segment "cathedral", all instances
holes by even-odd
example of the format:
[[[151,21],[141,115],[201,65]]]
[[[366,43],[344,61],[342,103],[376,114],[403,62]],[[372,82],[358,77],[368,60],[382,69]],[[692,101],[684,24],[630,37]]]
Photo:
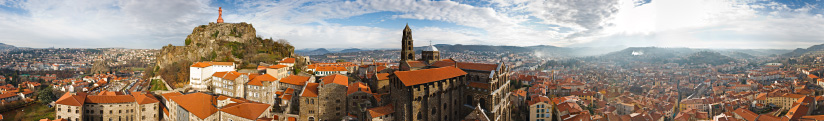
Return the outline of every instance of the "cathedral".
[[[419,121],[442,121],[463,120],[467,119],[485,121],[511,121],[511,110],[509,72],[509,68],[501,61],[495,64],[461,62],[451,59],[441,59],[438,49],[431,45],[423,47],[420,59],[416,59],[411,30],[408,25],[403,29],[402,46],[399,70],[389,75],[389,82],[390,98],[395,112],[393,116],[396,120]]]

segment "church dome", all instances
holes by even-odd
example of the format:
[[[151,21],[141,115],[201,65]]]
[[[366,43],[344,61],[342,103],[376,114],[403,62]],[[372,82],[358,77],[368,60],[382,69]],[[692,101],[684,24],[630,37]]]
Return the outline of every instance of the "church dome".
[[[428,46],[425,46],[422,51],[438,51],[438,49],[432,45]]]

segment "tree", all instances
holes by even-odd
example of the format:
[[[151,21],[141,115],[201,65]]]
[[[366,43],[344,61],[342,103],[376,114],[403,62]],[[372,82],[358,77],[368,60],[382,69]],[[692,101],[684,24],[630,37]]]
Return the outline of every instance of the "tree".
[[[38,90],[37,91],[37,99],[42,103],[47,104],[53,101],[55,97],[55,96],[52,92],[52,88],[49,86],[43,86],[43,88],[41,88]]]

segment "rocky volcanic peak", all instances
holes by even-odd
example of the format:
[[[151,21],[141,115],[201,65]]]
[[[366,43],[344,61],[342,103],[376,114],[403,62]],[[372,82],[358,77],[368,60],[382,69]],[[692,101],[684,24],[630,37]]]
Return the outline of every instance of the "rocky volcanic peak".
[[[163,68],[169,64],[176,62],[181,62],[186,59],[189,62],[195,62],[204,60],[207,61],[212,61],[216,58],[232,58],[232,60],[239,60],[239,58],[228,56],[230,54],[225,54],[228,50],[232,50],[232,48],[227,47],[225,43],[245,43],[256,38],[255,30],[251,24],[243,23],[211,23],[208,25],[202,25],[194,28],[192,34],[188,35],[185,41],[186,46],[172,46],[171,44],[162,48],[157,60],[157,66]]]
[[[187,46],[191,46],[200,44],[204,45],[214,43],[219,40],[233,42],[245,42],[254,39],[256,36],[256,32],[252,25],[243,22],[241,23],[211,23],[208,25],[202,25],[194,28],[193,32],[187,36]]]

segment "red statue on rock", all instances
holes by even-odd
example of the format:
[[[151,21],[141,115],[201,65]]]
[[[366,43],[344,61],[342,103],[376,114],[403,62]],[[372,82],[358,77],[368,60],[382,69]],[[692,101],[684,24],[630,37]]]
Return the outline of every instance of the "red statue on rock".
[[[224,22],[222,18],[222,7],[219,7],[219,18],[217,19],[217,23],[223,23]]]

